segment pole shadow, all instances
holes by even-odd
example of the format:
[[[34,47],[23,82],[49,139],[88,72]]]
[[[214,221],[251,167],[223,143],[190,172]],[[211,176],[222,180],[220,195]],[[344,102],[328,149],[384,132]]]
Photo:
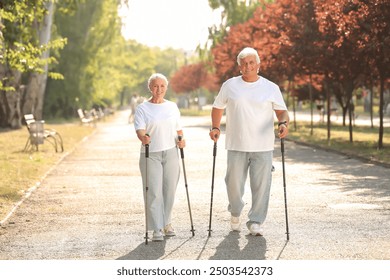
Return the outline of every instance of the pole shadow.
[[[277,257],[276,260],[280,260],[281,257],[283,253],[285,248],[286,248],[289,241],[290,240],[286,240],[285,243]]]
[[[266,239],[262,236],[258,236],[246,235],[247,243],[245,247],[241,251],[239,244],[240,234],[237,232],[231,231],[221,243],[216,247],[216,253],[208,259],[213,260],[265,260],[266,246]]]

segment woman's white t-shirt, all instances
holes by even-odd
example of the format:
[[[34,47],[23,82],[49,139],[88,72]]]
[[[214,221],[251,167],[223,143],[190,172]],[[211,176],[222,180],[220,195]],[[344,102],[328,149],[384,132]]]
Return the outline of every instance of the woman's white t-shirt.
[[[270,151],[274,149],[275,134],[274,131],[274,123],[275,115],[274,110],[287,110],[286,106],[279,88],[276,84],[261,76],[256,82],[249,83],[244,81],[241,75],[227,80],[222,86],[218,95],[215,100],[213,107],[220,109],[226,109],[226,137],[225,146],[227,150],[231,150],[247,152],[253,152]]]
[[[167,150],[175,147],[176,145],[177,131],[182,129],[180,122],[180,112],[176,104],[172,101],[164,100],[164,102],[157,104],[149,102],[145,102],[137,106],[135,114],[134,124],[135,130],[144,129],[151,138],[151,142],[149,146],[149,152],[158,152]],[[144,147],[141,147],[141,152],[144,152]]]

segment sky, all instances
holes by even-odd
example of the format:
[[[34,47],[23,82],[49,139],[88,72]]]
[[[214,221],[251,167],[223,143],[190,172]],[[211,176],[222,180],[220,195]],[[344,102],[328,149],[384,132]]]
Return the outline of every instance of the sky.
[[[129,0],[129,11],[121,11],[124,15],[124,26],[122,33],[125,39],[133,39],[141,43],[152,47],[156,46],[163,49],[170,47],[177,49],[194,50],[199,43],[203,44],[207,41],[208,35],[208,27],[220,23],[220,10],[212,11],[208,4],[208,0]]]

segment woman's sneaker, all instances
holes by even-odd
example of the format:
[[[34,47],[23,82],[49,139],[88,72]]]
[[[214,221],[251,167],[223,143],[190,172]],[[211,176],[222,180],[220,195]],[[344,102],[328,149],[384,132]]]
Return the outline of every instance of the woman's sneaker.
[[[169,224],[164,227],[164,232],[166,236],[174,236],[176,235],[175,231],[172,226],[173,225]]]
[[[261,224],[256,223],[252,223],[248,225],[248,229],[249,229],[251,235],[258,236],[262,236],[263,234],[263,230],[260,225]]]
[[[154,231],[153,234],[152,241],[162,241],[164,240],[164,236],[161,230],[156,230],[158,231]]]

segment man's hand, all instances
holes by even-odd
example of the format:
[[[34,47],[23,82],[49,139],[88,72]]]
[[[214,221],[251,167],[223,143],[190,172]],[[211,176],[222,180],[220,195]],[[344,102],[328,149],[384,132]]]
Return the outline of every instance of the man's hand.
[[[220,129],[215,127],[211,129],[209,135],[212,141],[213,140],[215,142],[217,142],[220,135]]]

